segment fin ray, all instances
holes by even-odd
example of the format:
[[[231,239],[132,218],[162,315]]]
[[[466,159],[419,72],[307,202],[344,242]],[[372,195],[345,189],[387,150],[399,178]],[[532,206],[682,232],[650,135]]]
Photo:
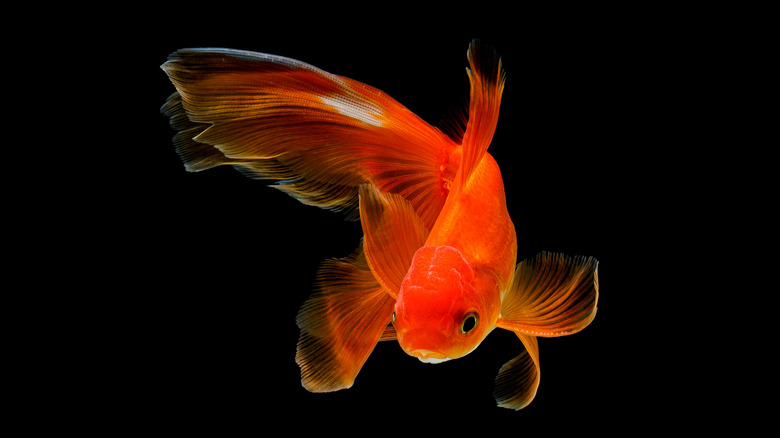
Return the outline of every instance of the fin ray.
[[[560,254],[544,252],[532,259],[523,261],[517,266],[513,280],[502,302],[501,315],[497,323],[499,327],[536,336],[550,337],[573,334],[585,328],[595,317],[598,295],[598,261],[594,258],[578,257],[570,257]]]
[[[536,337],[516,333],[525,347],[526,351],[504,364],[501,368],[495,380],[495,388],[493,394],[499,406],[510,409],[519,410],[527,406],[534,398],[538,389],[540,378],[539,356],[538,343]]]
[[[350,257],[325,261],[318,274],[317,291],[302,305],[297,318],[297,323],[301,331],[295,360],[300,367],[303,387],[312,392],[329,392],[351,387],[358,373],[377,343],[383,336],[391,318],[394,301],[376,281],[366,263],[362,248],[358,248]]]
[[[471,85],[468,121],[462,141],[462,151],[460,179],[461,187],[466,185],[473,172],[478,166],[482,158],[489,147],[497,125],[501,99],[505,82],[505,75],[500,58],[494,49],[482,43],[478,40],[473,40],[468,51],[468,59],[470,67],[467,71]]]
[[[364,247],[368,264],[379,282],[393,298],[397,298],[402,281],[408,270],[416,251],[424,244],[429,232],[422,220],[407,201],[401,196],[381,192],[373,185],[365,184],[360,187],[360,219],[364,234]]]
[[[160,110],[170,117],[175,130],[186,126],[178,141],[186,146],[178,149],[188,170],[196,171],[223,164],[238,165],[243,172],[256,178],[276,179],[275,175],[262,170],[270,165],[283,170],[287,180],[295,180],[293,184],[280,183],[280,188],[302,202],[337,211],[354,212],[357,207],[357,185],[368,183],[406,198],[430,228],[447,197],[449,189],[442,176],[442,169],[447,167],[450,153],[458,145],[444,133],[425,122],[385,93],[354,80],[332,74],[302,62],[278,56],[226,49],[183,49],[173,53],[162,67],[178,90]]]

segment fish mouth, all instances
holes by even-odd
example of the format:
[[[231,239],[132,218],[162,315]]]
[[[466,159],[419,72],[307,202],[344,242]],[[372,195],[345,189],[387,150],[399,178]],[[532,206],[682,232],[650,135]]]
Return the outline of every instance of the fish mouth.
[[[435,364],[444,362],[450,360],[450,358],[444,355],[437,352],[423,349],[419,349],[411,351],[411,355],[417,357],[421,362],[426,363],[430,363]]]

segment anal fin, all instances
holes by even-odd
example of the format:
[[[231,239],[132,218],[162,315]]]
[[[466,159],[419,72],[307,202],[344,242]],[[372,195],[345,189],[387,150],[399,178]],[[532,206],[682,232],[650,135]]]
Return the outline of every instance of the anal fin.
[[[516,333],[526,348],[524,352],[502,366],[495,381],[494,397],[500,407],[517,410],[524,408],[532,401],[536,394],[540,380],[539,351],[536,337]]]

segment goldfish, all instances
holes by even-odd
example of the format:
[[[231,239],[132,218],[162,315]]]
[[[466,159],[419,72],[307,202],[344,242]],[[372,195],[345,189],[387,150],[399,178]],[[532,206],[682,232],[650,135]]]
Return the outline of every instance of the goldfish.
[[[496,129],[506,76],[500,56],[493,48],[475,39],[467,49],[469,96],[467,114],[445,127],[430,125],[383,91],[284,56],[220,48],[179,49],[161,66],[176,89],[160,109],[177,132],[172,140],[186,170],[193,173],[228,164],[252,179],[274,181],[273,186],[305,204],[343,213],[346,219],[359,220],[364,237],[351,255],[322,262],[313,293],[300,309],[296,319],[300,332],[296,354],[303,388],[312,392],[327,392],[350,388],[378,342],[396,340],[405,353],[426,363],[441,363],[470,354],[496,328],[514,332],[524,348],[498,370],[493,395],[499,406],[519,411],[534,399],[540,382],[538,337],[557,337],[579,332],[594,320],[599,296],[597,259],[546,252],[517,263],[518,234],[507,210],[505,189],[499,166],[488,150]]]

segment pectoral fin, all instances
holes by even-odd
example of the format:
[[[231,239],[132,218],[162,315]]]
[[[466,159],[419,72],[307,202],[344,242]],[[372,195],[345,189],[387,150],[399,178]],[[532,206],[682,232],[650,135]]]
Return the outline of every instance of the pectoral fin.
[[[530,260],[526,260],[518,264],[513,280],[502,302],[501,315],[495,326],[514,331],[524,345],[527,351],[505,364],[501,369],[497,378],[494,394],[499,406],[517,410],[527,406],[535,396],[540,379],[539,352],[536,336],[560,336],[575,333],[586,327],[595,316],[598,293],[598,262],[595,258],[572,257],[544,252]]]
[[[378,281],[393,298],[397,298],[402,281],[408,270],[416,251],[424,244],[429,232],[422,220],[415,212],[410,203],[401,196],[382,192],[371,184],[360,185],[359,196],[360,219],[364,234],[364,247],[367,263]]]
[[[501,315],[497,323],[498,327],[533,336],[552,337],[576,333],[586,327],[595,317],[598,294],[598,263],[596,259],[578,256],[570,257],[558,254],[544,252],[530,260],[526,260],[518,264],[512,283],[502,302]]]

